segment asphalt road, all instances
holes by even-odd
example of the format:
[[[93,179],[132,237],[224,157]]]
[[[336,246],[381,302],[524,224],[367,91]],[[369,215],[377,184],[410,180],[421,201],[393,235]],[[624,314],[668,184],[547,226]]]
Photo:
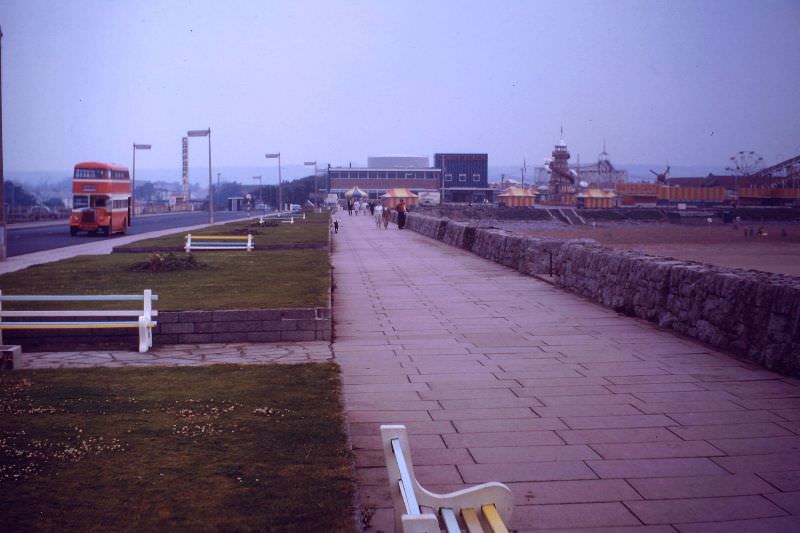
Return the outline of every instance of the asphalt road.
[[[8,244],[7,249],[8,257],[79,244],[85,242],[113,239],[122,235],[116,234],[109,237],[87,234],[82,232],[75,236],[70,236],[68,220],[64,219],[47,223],[25,224],[19,226],[9,225],[7,229]],[[128,235],[143,234],[154,231],[202,224],[208,222],[208,212],[201,211],[142,216],[135,218],[132,225],[128,231]],[[247,214],[243,212],[230,212],[224,211],[214,213],[215,222],[223,222],[243,218]]]

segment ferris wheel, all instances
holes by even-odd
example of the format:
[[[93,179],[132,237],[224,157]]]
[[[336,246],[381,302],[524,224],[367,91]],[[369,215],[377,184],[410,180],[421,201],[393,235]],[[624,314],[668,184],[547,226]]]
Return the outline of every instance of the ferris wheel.
[[[729,164],[725,170],[739,176],[748,176],[753,174],[760,170],[763,166],[763,157],[753,151],[739,151],[737,154],[729,158]]]

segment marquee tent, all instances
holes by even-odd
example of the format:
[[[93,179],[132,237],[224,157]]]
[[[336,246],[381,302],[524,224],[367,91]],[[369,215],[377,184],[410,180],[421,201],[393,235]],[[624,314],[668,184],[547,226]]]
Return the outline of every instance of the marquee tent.
[[[345,197],[348,199],[367,199],[369,194],[355,186],[350,190],[345,193]]]
[[[401,200],[405,200],[407,206],[416,205],[418,197],[417,195],[406,188],[392,188],[380,197],[384,200],[384,205],[390,208],[394,208]]]
[[[510,207],[530,207],[534,205],[536,196],[538,196],[538,192],[518,187],[512,187],[507,189],[496,197],[497,200]]]

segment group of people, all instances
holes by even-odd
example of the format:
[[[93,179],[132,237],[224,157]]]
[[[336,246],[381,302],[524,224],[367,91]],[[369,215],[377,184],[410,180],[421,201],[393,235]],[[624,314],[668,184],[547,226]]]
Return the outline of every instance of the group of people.
[[[390,208],[384,206],[380,205],[375,206],[373,215],[376,223],[376,226],[379,230],[382,226],[384,229],[388,229],[388,225],[391,219],[391,212]]]
[[[348,215],[352,216],[354,211],[357,216],[361,210],[366,215],[369,211],[374,218],[378,229],[382,227],[384,230],[388,229],[388,225],[392,217],[391,212],[391,208],[385,207],[380,203],[355,200],[355,201],[348,200],[347,205]],[[401,200],[395,207],[397,214],[397,221],[398,229],[404,229],[406,222],[407,210],[405,201]],[[338,233],[340,222],[338,217],[334,217],[333,222],[334,233]]]
[[[366,215],[368,211],[374,215],[375,204],[370,202],[364,201],[354,200],[348,199],[347,203],[348,215],[352,216],[353,214],[357,215],[361,212]]]
[[[373,215],[375,218],[377,228],[383,227],[384,229],[388,229],[388,224],[391,219],[391,208],[383,206],[379,204],[374,208]],[[401,200],[395,207],[397,214],[397,221],[398,229],[402,229],[405,227],[406,219],[406,206],[405,201]]]

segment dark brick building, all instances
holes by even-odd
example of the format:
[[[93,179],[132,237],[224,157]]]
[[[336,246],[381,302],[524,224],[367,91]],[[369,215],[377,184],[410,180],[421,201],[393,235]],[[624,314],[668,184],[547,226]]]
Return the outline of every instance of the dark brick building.
[[[480,203],[485,200],[492,201],[492,193],[488,185],[488,154],[472,153],[436,153],[434,157],[434,167],[441,170],[443,199],[446,202],[471,202]]]

